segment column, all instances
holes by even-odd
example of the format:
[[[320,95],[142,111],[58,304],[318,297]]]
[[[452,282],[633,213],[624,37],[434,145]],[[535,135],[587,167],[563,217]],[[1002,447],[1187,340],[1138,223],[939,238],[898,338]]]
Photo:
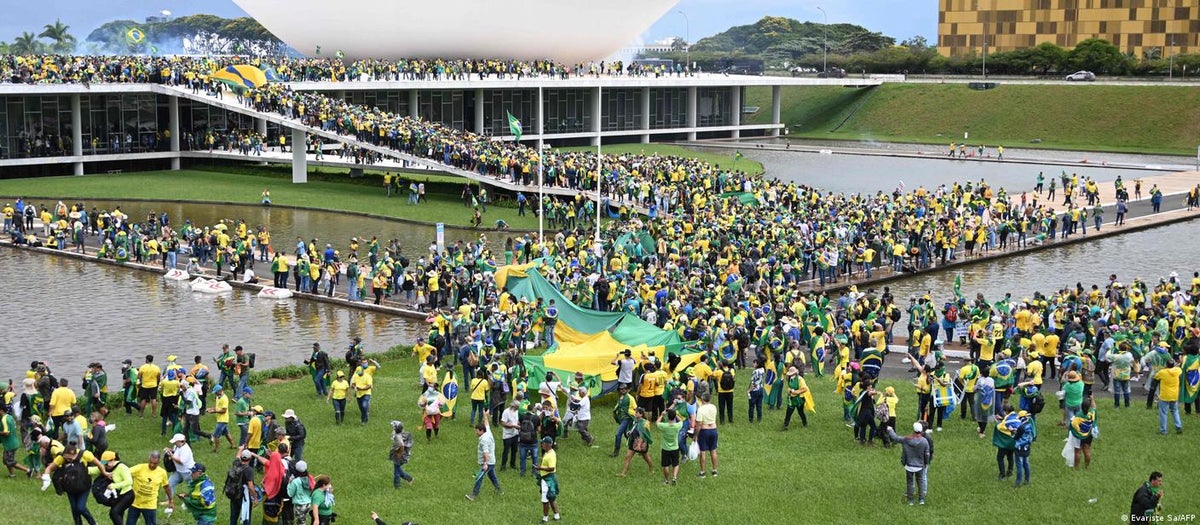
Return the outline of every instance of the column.
[[[293,152],[292,161],[292,183],[298,184],[307,182],[307,160],[306,153],[307,149],[306,138],[306,134],[303,130],[297,129],[292,129],[291,144]]]
[[[474,110],[474,132],[478,134],[484,134],[484,91],[481,87],[474,90],[475,105]]]
[[[413,119],[419,118],[418,101],[418,93],[415,89],[409,91],[408,95],[409,99],[410,115]]]
[[[544,142],[543,136],[544,134],[544,97],[543,88],[539,87],[537,91],[536,100],[537,107],[535,113],[536,124],[535,130],[538,137],[537,142],[537,150],[539,155],[541,154]]]
[[[170,170],[179,170],[181,162],[179,153],[180,149],[179,142],[179,119],[178,96],[168,96],[168,131],[170,135],[169,147],[171,152],[175,153],[170,160]]]
[[[641,88],[641,108],[642,112],[640,129],[644,131],[641,137],[641,143],[645,144],[650,142],[650,134],[647,132],[650,130],[651,90],[650,86]]]
[[[731,113],[730,126],[741,126],[742,103],[741,99],[742,89],[738,86],[734,86],[730,88],[731,90]],[[731,138],[737,139],[740,138],[740,129],[734,128],[731,133]]]
[[[772,104],[771,123],[777,125],[781,123],[781,92],[782,86],[776,85],[772,87]],[[777,138],[780,134],[780,128],[775,128],[771,130],[770,135]]]
[[[595,91],[592,112],[593,119],[592,126],[592,131],[595,135],[592,139],[592,146],[599,146],[601,143],[601,137],[600,135],[602,127],[602,88],[598,86]]]
[[[687,140],[694,141],[697,139],[697,134],[694,129],[697,124],[697,87],[687,87],[686,116],[686,126],[690,129],[687,133]]]
[[[260,135],[265,137],[267,132],[267,120],[264,118],[256,118],[256,132]]]
[[[71,139],[72,145],[72,155],[78,157],[82,157],[83,153],[82,125],[81,96],[77,94],[71,96],[71,117],[72,135]],[[76,161],[73,166],[75,175],[84,175],[84,165],[82,161]]]

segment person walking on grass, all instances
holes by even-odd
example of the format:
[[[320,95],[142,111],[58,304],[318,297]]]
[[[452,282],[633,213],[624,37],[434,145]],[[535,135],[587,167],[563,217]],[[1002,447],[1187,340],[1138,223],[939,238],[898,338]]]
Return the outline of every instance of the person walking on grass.
[[[913,422],[913,431],[911,435],[901,437],[890,427],[888,427],[888,436],[890,440],[901,444],[902,448],[901,463],[905,470],[906,476],[906,491],[905,495],[908,505],[914,505],[914,497],[919,489],[919,504],[924,506],[926,494],[923,481],[926,465],[929,458],[929,444],[922,431],[924,425],[921,421]]]
[[[393,432],[391,448],[389,452],[389,457],[393,463],[393,487],[396,489],[400,488],[400,483],[401,479],[405,480],[410,488],[413,483],[413,477],[404,470],[404,465],[408,463],[410,459],[413,442],[411,433],[405,431],[403,423],[397,420],[392,420],[391,424]]]
[[[549,522],[549,512],[553,511],[554,520],[561,520],[557,503],[559,488],[557,477],[557,470],[556,453],[554,449],[554,440],[547,436],[540,441],[542,453],[540,463],[533,466],[540,490],[543,516],[541,522]]]
[[[648,450],[653,441],[652,435],[649,430],[648,424],[645,418],[645,409],[639,406],[636,410],[636,415],[631,429],[627,431],[628,445],[626,454],[623,463],[623,468],[617,477],[626,477],[632,459],[635,454],[640,455],[646,463],[650,473],[654,473],[652,463],[648,456]]]
[[[1166,367],[1157,371],[1153,377],[1158,383],[1159,387],[1157,391],[1158,398],[1159,432],[1162,436],[1167,434],[1168,415],[1172,416],[1175,429],[1177,434],[1182,434],[1182,424],[1178,405],[1182,371],[1173,359],[1168,361]]]
[[[705,464],[706,455],[710,461],[712,469],[712,477],[718,477],[718,460],[717,449],[718,441],[717,418],[717,407],[711,403],[711,394],[707,394],[701,398],[701,405],[696,409],[695,420],[697,428],[697,440],[700,452],[699,461],[699,477],[704,478],[707,474]]]
[[[217,517],[215,485],[206,474],[206,467],[200,463],[195,463],[190,472],[190,478],[185,491],[176,494],[196,521],[196,525],[215,525]]]
[[[494,437],[490,430],[490,411],[485,408],[482,421],[476,424],[475,429],[478,438],[477,453],[477,461],[480,466],[480,471],[476,474],[473,491],[465,496],[469,501],[475,501],[482,487],[484,477],[487,477],[494,487],[498,496],[503,493],[495,471],[495,446]]]

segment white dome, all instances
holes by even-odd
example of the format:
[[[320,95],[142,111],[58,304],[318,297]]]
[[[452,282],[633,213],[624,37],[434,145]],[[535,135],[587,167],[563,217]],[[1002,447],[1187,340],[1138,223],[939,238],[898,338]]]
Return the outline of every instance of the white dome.
[[[333,56],[339,49],[349,58],[478,58],[551,59],[568,64],[604,59],[634,41],[642,32],[676,4],[678,0],[517,0],[505,2],[489,0],[452,0],[430,1],[396,0],[233,0],[244,10],[275,35],[298,51],[311,56],[320,48],[322,56]]]

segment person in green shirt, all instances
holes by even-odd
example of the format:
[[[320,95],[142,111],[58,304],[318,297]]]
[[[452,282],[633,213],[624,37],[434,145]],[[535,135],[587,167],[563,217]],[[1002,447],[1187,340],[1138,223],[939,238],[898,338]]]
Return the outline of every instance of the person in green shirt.
[[[317,524],[326,525],[331,523],[335,499],[334,500],[333,489],[330,478],[326,475],[320,475],[315,480],[312,495],[312,503],[317,510],[318,518]]]
[[[287,485],[287,494],[291,501],[294,509],[295,525],[302,525],[315,524],[319,521],[318,510],[313,504],[313,498],[315,491],[314,479],[308,474],[306,461],[300,460],[294,466],[295,476]]]
[[[14,476],[14,469],[20,470],[28,475],[30,473],[30,469],[24,465],[20,464],[16,461],[16,452],[22,448],[20,432],[14,417],[8,413],[8,405],[0,402],[0,442],[3,446],[3,461],[8,470],[10,477]]]
[[[673,485],[676,483],[680,460],[679,435],[683,425],[674,408],[669,408],[661,414],[656,422],[662,438],[661,449],[661,465],[665,484]],[[667,422],[662,422],[665,415]]]
[[[239,446],[245,446],[248,439],[249,422],[252,414],[251,410],[251,406],[253,391],[249,388],[244,388],[235,405],[235,421],[240,431]]]

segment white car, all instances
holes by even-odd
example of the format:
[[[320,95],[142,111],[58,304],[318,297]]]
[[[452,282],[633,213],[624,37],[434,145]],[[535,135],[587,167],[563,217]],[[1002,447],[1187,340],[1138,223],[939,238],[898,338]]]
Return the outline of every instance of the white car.
[[[1095,81],[1096,76],[1093,72],[1081,70],[1066,76],[1065,79],[1067,81]]]

